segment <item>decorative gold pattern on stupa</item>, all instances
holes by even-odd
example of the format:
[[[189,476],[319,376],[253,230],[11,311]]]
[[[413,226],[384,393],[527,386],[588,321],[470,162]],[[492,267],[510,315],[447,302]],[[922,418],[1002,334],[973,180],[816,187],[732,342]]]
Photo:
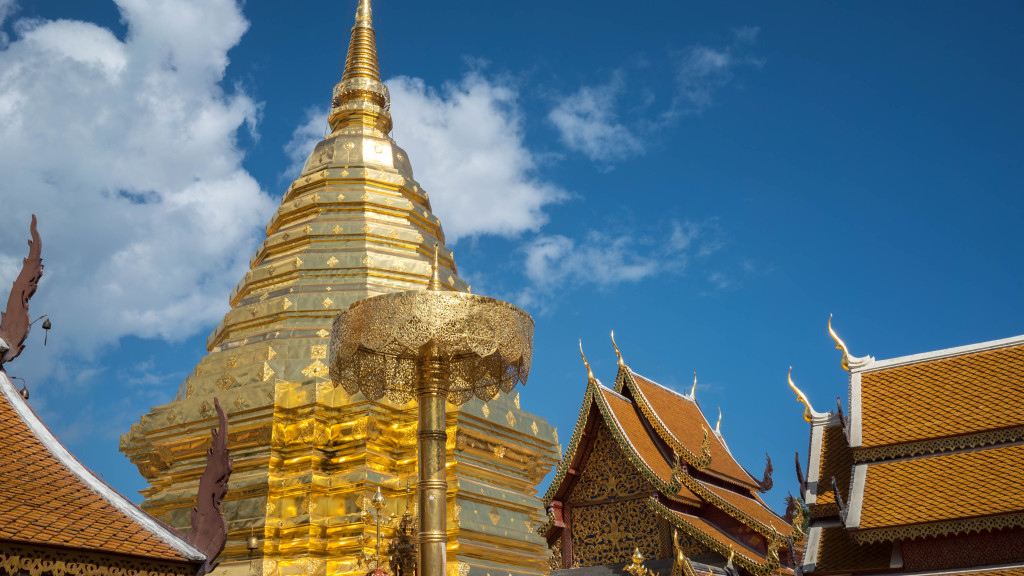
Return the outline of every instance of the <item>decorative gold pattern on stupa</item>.
[[[230,445],[236,468],[224,507],[229,526],[229,538],[218,573],[272,576],[356,574],[356,556],[369,549],[357,502],[382,487],[391,513],[406,509],[406,482],[416,476],[416,405],[373,402],[331,386],[324,349],[335,315],[355,301],[378,294],[425,288],[431,279],[436,242],[437,273],[445,290],[467,291],[424,190],[415,179],[407,153],[392,140],[389,94],[380,77],[370,1],[359,0],[343,78],[334,89],[329,121],[331,133],[317,144],[266,227],[267,236],[250,260],[250,269],[230,295],[231,308],[208,338],[208,353],[184,381],[174,402],[154,408],[121,437],[121,448],[149,481],[143,508],[179,528],[188,526],[193,493],[213,416],[210,406],[217,395],[232,403]],[[546,519],[535,489],[559,456],[555,431],[545,420],[521,410],[505,395],[485,404],[477,399],[447,413],[449,504],[462,512],[449,522],[448,568],[528,575],[545,573],[546,544],[522,522],[493,524],[489,517],[493,509],[503,518],[522,518],[537,526]],[[263,545],[257,553],[247,549],[246,541],[254,531]],[[480,418],[493,409],[504,418]]]

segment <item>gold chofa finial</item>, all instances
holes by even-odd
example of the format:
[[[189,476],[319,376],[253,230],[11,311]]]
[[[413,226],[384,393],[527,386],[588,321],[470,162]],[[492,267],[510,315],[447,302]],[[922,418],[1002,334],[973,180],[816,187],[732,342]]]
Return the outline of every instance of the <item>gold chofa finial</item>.
[[[690,397],[695,400],[695,394],[697,383],[697,376],[695,370],[693,374],[694,375],[693,384],[691,390]]]
[[[814,416],[820,414],[814,411],[807,397],[794,383],[791,375],[792,373],[792,366],[789,369],[788,381],[791,388],[797,395],[798,401],[804,404],[805,408],[803,416],[806,422],[811,423]]]
[[[844,342],[832,328],[831,323],[833,315],[831,313],[828,322],[828,332],[836,343],[836,349],[840,349],[843,354],[841,361],[842,368],[848,371],[850,370],[849,362],[850,358],[849,350]]]
[[[370,0],[359,0],[355,20],[357,26],[361,25],[372,26],[372,12],[370,2]]]
[[[722,420],[722,412],[720,407],[718,407],[718,419],[716,425],[715,431],[716,435],[721,435],[720,428]]]
[[[618,366],[624,368],[625,364],[623,358],[617,345],[615,341],[614,334],[614,329],[611,332],[611,338],[614,349],[618,359]]]
[[[442,291],[442,285],[439,279],[439,269],[438,258],[439,242],[434,242],[434,252],[431,277],[428,283],[427,289],[433,291]]]
[[[585,366],[587,370],[588,378],[588,383],[592,383],[596,380],[594,376],[588,361],[587,360],[583,351],[582,345],[582,341],[580,338],[579,344],[581,357]]]

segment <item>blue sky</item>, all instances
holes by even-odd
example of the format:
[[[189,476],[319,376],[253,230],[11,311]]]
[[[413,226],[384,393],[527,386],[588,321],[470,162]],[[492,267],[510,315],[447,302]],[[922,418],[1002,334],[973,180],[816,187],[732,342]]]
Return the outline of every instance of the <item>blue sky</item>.
[[[824,327],[829,313],[854,354],[888,358],[1024,333],[1024,271],[1020,227],[1024,221],[1023,102],[1024,6],[1016,2],[910,2],[893,4],[604,2],[436,3],[377,1],[374,16],[384,77],[391,79],[397,142],[405,147],[475,291],[521,303],[537,320],[534,366],[522,406],[550,420],[568,440],[587,381],[576,348],[580,337],[598,377],[611,385],[616,361],[607,334],[613,329],[628,364],[653,380],[686,392],[696,370],[699,401],[711,419],[722,406],[724,434],[736,458],[758,476],[767,450],[776,462],[776,489],[766,497],[779,510],[787,490],[794,490],[793,451],[806,455],[808,429],[785,379],[788,366],[819,411],[846,397],[846,376]],[[152,406],[167,401],[205,351],[205,338],[218,320],[310,138],[322,132],[322,115],[341,70],[356,1],[283,3],[253,0],[80,2],[0,0],[0,199],[10,217],[0,235],[0,278],[6,286],[22,259],[30,212],[39,214],[47,272],[32,311],[53,314],[54,329],[45,348],[35,332],[28,351],[7,370],[28,380],[34,406],[71,450],[130,498],[146,484],[117,449],[117,436]],[[471,154],[488,177],[459,166]]]

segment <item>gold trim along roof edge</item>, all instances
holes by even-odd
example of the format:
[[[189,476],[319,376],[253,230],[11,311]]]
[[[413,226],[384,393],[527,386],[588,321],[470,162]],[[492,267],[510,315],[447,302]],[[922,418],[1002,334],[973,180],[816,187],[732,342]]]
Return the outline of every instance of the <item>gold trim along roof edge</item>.
[[[713,538],[708,537],[701,529],[688,522],[680,515],[652,497],[648,499],[647,503],[650,509],[667,521],[674,527],[680,529],[714,550],[726,558],[730,557],[730,553],[735,552],[734,560],[739,564],[757,576],[767,576],[781,569],[786,574],[792,573],[789,569],[781,567],[777,557],[777,547],[782,545],[777,542],[769,543],[769,550],[775,550],[776,554],[769,553],[769,557],[762,561],[747,554],[754,552],[726,534],[722,533],[723,537],[740,545],[736,548],[728,548]]]

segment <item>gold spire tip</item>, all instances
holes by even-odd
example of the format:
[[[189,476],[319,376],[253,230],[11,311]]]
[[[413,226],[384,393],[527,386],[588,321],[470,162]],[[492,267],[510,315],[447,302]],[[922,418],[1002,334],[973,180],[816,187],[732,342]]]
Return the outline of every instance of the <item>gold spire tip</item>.
[[[370,26],[372,27],[372,12],[370,0],[359,0],[357,8],[355,22],[357,26],[361,25]]]
[[[611,338],[614,349],[617,356],[618,362],[618,366],[625,369],[625,364],[623,358],[619,349],[616,343],[614,335],[614,329],[611,332]]]
[[[789,367],[788,382],[791,389],[797,394],[797,401],[803,403],[805,408],[803,416],[806,422],[811,423],[813,418],[816,413],[813,409],[807,397],[795,384],[792,378],[792,367]]]
[[[588,383],[592,383],[596,381],[595,377],[587,360],[583,351],[581,338],[579,341],[579,345],[581,357],[585,366],[587,370],[588,378]]]

